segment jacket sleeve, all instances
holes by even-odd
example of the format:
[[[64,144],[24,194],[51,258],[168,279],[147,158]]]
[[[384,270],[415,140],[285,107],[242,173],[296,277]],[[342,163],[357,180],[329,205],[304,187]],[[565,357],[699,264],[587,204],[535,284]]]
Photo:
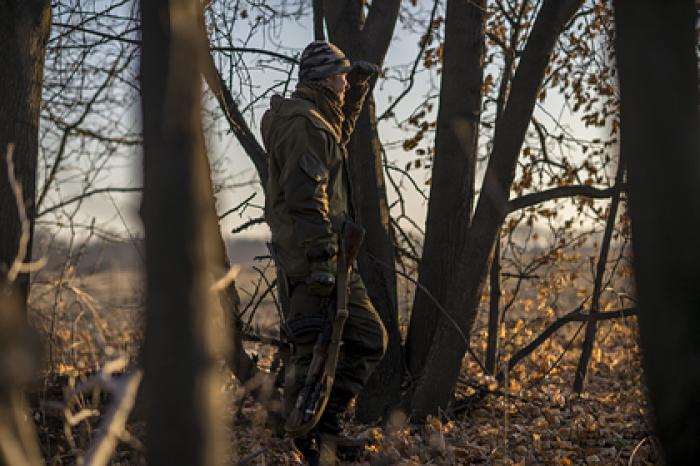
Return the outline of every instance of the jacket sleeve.
[[[341,140],[341,146],[346,147],[349,141],[355,126],[356,121],[360,114],[369,88],[369,77],[360,76],[352,72],[348,74],[348,80],[349,88],[345,96],[345,102],[343,106],[344,120],[342,127]]]
[[[282,169],[280,179],[289,213],[293,221],[296,234],[306,254],[309,259],[326,259],[335,255],[337,251],[337,239],[333,232],[329,214],[328,184],[329,180],[329,141],[327,136],[304,118],[299,116],[289,125],[282,151],[286,155]]]

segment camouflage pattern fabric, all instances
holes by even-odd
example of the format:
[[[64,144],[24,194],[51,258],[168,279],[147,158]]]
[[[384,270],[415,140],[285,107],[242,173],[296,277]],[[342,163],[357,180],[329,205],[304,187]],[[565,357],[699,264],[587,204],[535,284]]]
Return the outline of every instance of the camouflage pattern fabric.
[[[333,256],[337,250],[337,239],[333,226],[353,216],[351,188],[348,174],[346,146],[368,89],[367,80],[356,80],[349,76],[350,85],[344,104],[338,113],[323,108],[340,104],[331,102],[330,96],[303,84],[298,85],[304,92],[296,92],[291,99],[273,95],[270,107],[262,117],[261,130],[269,158],[269,177],[265,191],[266,197],[265,213],[280,264],[291,280],[305,280],[311,272],[310,258]]]
[[[383,356],[387,346],[387,335],[381,320],[368,297],[363,283],[358,273],[352,272],[349,282],[348,308],[349,316],[343,331],[343,345],[333,387],[326,411],[330,416],[345,411],[350,400],[360,392],[368,378]],[[302,387],[312,356],[316,335],[311,332],[290,340],[293,344],[293,351],[289,367],[285,375],[284,406],[284,415],[288,414],[293,408],[299,391]],[[308,285],[299,282],[292,290],[290,312],[288,323],[303,320],[312,320],[321,314],[321,298],[308,292]],[[322,419],[318,429],[324,428]]]
[[[330,42],[319,40],[311,43],[307,46],[301,54],[299,72],[299,81],[316,80],[322,79],[340,73],[347,73],[351,68],[350,62],[339,48]]]

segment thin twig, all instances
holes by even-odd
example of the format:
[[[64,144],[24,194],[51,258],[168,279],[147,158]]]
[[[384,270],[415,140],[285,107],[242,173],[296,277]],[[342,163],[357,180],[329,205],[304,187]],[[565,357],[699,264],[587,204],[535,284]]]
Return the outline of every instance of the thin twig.
[[[84,466],[106,466],[114,453],[117,445],[125,430],[127,420],[135,402],[138,389],[143,374],[141,370],[137,370],[133,374],[121,378],[117,383],[113,392],[114,400],[99,427],[101,433],[86,454]]]
[[[623,309],[613,312],[604,312],[593,314],[585,314],[582,312],[583,304],[580,304],[577,308],[553,322],[537,337],[511,357],[508,363],[509,371],[523,359],[530,354],[549,338],[553,334],[566,324],[573,322],[585,322],[606,320],[634,315],[638,315],[638,308]]]
[[[378,122],[392,115],[395,108],[411,90],[414,84],[416,71],[425,50],[428,44],[428,38],[432,31],[434,26],[433,25],[438,6],[440,2],[439,0],[434,0],[428,24],[428,27],[423,39],[420,42],[420,46],[419,51],[413,64],[410,72],[408,85],[402,92],[382,114],[377,119]]]
[[[22,270],[24,265],[24,260],[27,256],[30,237],[30,222],[28,218],[24,201],[21,184],[16,178],[13,158],[14,144],[9,144],[7,149],[6,160],[9,181],[16,203],[17,211],[20,227],[20,234],[17,249],[17,253],[9,270],[6,276],[7,285],[12,284]]]
[[[111,34],[92,29],[55,22],[51,24],[54,27],[62,27],[93,35],[105,39],[116,41],[133,45],[141,45],[141,40],[132,38],[121,35]],[[298,63],[298,59],[280,53],[259,48],[223,46],[224,47],[211,47],[210,50],[215,51],[242,53],[247,53],[267,55],[289,63]],[[128,34],[133,32],[137,32],[140,28],[132,28],[121,33]]]
[[[76,202],[84,200],[84,199],[98,194],[113,193],[137,193],[142,191],[142,187],[107,187],[103,188],[98,188],[84,192],[76,196],[48,207],[36,214],[37,218],[64,207]]]
[[[651,436],[646,436],[640,440],[637,444],[633,450],[631,454],[628,462],[628,466],[632,466],[637,453],[644,444],[651,439]]]
[[[472,356],[475,361],[484,373],[485,374],[489,374],[485,366],[471,348],[469,340],[458,324],[454,319],[427,288],[409,275],[393,268],[390,268],[411,282],[426,295],[443,314],[461,337],[466,347],[467,352]],[[368,252],[368,256],[377,264],[386,268],[391,267]]]
[[[248,203],[258,194],[254,192],[243,201],[236,206],[219,215],[218,219],[221,220],[227,216],[237,211],[248,204]]]
[[[562,360],[565,355],[569,350],[578,336],[580,332],[583,328],[585,324],[584,321],[578,328],[574,334],[569,340],[559,356],[545,372],[536,380],[532,382],[528,385],[528,389],[532,389],[544,380],[559,364]]]
[[[235,228],[231,231],[232,234],[236,234],[241,232],[252,226],[265,223],[265,219],[264,217],[260,217],[258,218],[250,219],[250,220],[239,226]]]

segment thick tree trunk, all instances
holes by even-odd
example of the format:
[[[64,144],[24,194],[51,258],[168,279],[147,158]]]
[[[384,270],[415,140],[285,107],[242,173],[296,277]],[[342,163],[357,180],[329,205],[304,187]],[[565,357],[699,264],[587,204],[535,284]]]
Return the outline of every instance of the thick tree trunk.
[[[434,159],[424,247],[419,270],[419,282],[444,306],[447,289],[465,286],[465,277],[458,273],[457,263],[467,245],[465,241],[473,209],[475,170],[483,72],[484,28],[484,1],[468,2],[457,0],[450,0],[447,4],[442,77]],[[423,369],[441,312],[428,295],[420,290],[416,292],[406,345],[407,364],[412,376],[419,377]]]
[[[700,289],[697,285],[700,260],[700,154],[698,102],[698,74],[694,25],[696,12],[693,0],[664,3],[645,0],[619,0],[615,2],[616,42],[621,98],[621,149],[628,168],[628,187],[634,245],[634,260],[640,312],[640,331],[646,377],[656,422],[655,432],[661,440],[668,464],[694,464],[700,454],[700,338]]]
[[[395,257],[389,222],[388,205],[382,165],[381,146],[377,131],[376,113],[373,99],[370,95],[356,125],[349,147],[350,170],[356,219],[367,231],[359,257],[360,272],[369,294],[383,321],[389,336],[389,342],[386,355],[371,377],[358,400],[356,415],[361,421],[372,421],[385,414],[388,409],[396,405],[399,398],[402,369],[401,339],[398,325],[396,287],[396,275],[393,269]],[[366,60],[381,66],[389,46],[398,15],[400,2],[396,0],[374,1],[366,19],[363,13],[363,2],[346,0],[342,1],[325,1],[324,8],[330,40],[335,43],[353,60]]]
[[[142,108],[144,127],[144,192],[142,212],[146,235],[147,297],[146,334],[144,350],[145,387],[148,415],[148,461],[150,465],[215,465],[221,462],[222,445],[218,399],[218,357],[222,351],[222,335],[215,330],[214,294],[210,289],[214,276],[221,272],[210,267],[220,257],[218,232],[212,190],[201,125],[201,86],[200,71],[207,48],[204,31],[198,26],[199,2],[192,0],[142,1],[143,49],[141,64]]]
[[[27,415],[28,409],[22,390],[36,374],[39,355],[38,339],[26,322],[26,303],[29,290],[29,273],[22,273],[14,261],[29,262],[31,258],[35,203],[36,172],[38,153],[38,132],[45,53],[50,30],[51,18],[50,2],[45,0],[8,0],[0,3],[0,114],[0,428],[3,433],[0,439],[0,465],[26,464],[31,466],[42,464],[38,441],[32,417]],[[8,162],[8,152],[12,152],[12,161]]]
[[[350,149],[351,171],[354,189],[354,201],[356,208],[356,219],[366,230],[365,242],[358,258],[360,270],[372,302],[381,316],[389,337],[387,351],[379,366],[371,376],[359,397],[356,410],[356,417],[363,422],[373,421],[384,415],[386,410],[396,405],[399,398],[403,359],[398,321],[396,275],[393,269],[394,261],[394,246],[389,228],[389,214],[384,181],[380,143],[377,132],[374,100],[370,97],[358,121]],[[376,179],[376,183],[367,182]]]
[[[22,259],[26,262],[31,261],[31,253],[35,199],[38,146],[38,132],[45,53],[50,30],[51,18],[50,2],[45,0],[12,0],[0,3],[0,62],[2,66],[0,70],[0,274],[5,274],[18,256],[21,240],[27,241]],[[29,228],[22,239],[22,228],[15,195],[8,176],[7,153],[9,144],[13,144],[14,176],[21,187],[26,216],[29,222]],[[25,303],[28,292],[29,273],[21,273],[14,284],[19,291],[21,301]]]
[[[484,182],[473,219],[464,241],[466,245],[454,262],[454,273],[462,278],[462,284],[448,289],[445,296],[445,308],[451,317],[441,316],[420,378],[414,391],[410,406],[414,418],[421,418],[445,407],[451,398],[468,342],[465,338],[471,331],[480,299],[483,282],[488,269],[490,254],[499,229],[508,211],[509,194],[519,154],[549,58],[557,37],[561,30],[581,4],[583,0],[544,0],[517,68],[508,101],[502,117],[497,123],[493,151],[487,167]]]

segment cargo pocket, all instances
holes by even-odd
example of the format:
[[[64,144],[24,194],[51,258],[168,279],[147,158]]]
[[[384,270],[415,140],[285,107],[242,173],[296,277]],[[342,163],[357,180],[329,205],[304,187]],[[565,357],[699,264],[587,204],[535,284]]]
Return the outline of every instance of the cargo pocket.
[[[327,183],[329,173],[327,168],[313,155],[307,152],[303,154],[299,161],[300,168],[312,179],[317,183]]]

